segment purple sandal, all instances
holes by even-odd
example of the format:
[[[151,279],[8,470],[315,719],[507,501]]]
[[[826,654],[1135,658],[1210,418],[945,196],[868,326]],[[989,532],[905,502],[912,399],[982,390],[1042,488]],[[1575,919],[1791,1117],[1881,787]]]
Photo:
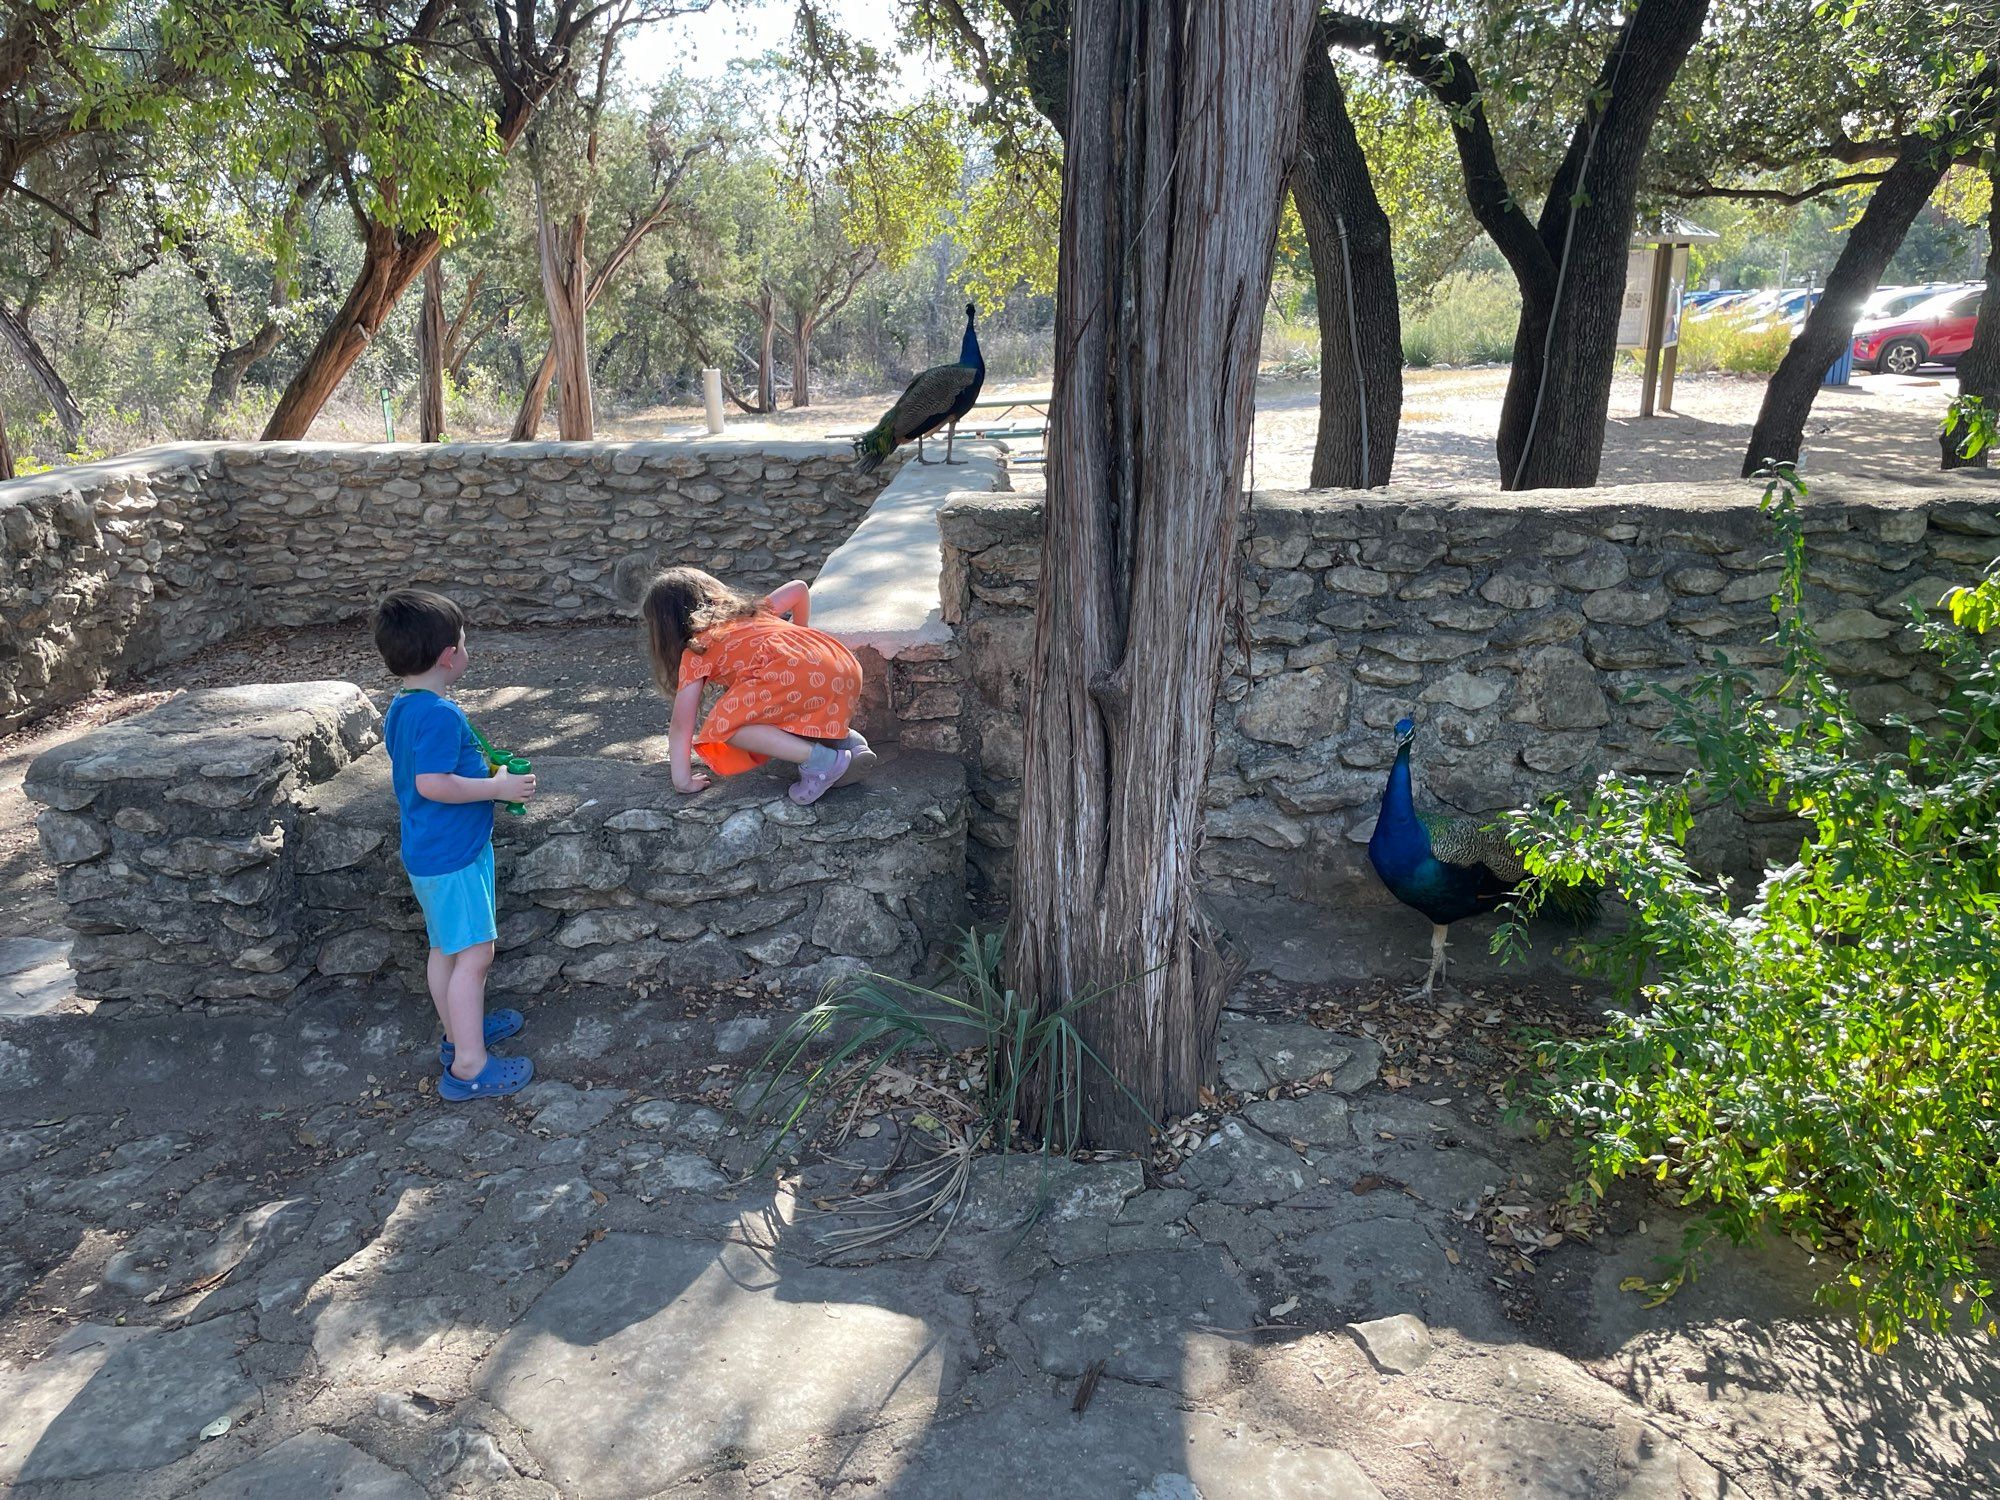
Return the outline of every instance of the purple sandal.
[[[812,758],[802,765],[797,782],[788,789],[788,795],[794,803],[804,806],[815,802],[844,775],[855,757],[855,752],[846,748],[820,747],[825,751],[827,759],[815,769],[815,762],[819,760],[820,751],[816,750]]]

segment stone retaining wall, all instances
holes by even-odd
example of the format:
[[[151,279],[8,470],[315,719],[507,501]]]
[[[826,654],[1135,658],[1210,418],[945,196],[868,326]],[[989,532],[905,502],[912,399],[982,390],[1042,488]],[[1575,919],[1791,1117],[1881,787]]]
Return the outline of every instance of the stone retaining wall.
[[[889,475],[855,476],[844,444],[655,442],[610,444],[195,445],[156,450],[0,485],[0,733],[85,695],[117,674],[169,662],[246,626],[330,623],[358,617],[383,589],[407,581],[447,589],[487,626],[621,616],[636,575],[653,560],[689,561],[751,588],[811,575],[854,528]]]
[[[1330,493],[1256,497],[1244,521],[1243,652],[1226,652],[1204,865],[1229,895],[1282,894],[1329,905],[1383,899],[1363,852],[1394,749],[1392,724],[1406,713],[1417,719],[1419,781],[1427,800],[1447,811],[1483,812],[1522,804],[1611,768],[1664,772],[1680,765],[1655,734],[1666,718],[1659,703],[1627,701],[1645,683],[1684,682],[1720,657],[1767,670],[1775,562],[1757,484],[1733,483],[1505,494]],[[1917,480],[1822,479],[1808,505],[1810,607],[1837,673],[1864,718],[1931,715],[1942,686],[1908,623],[1907,600],[1933,606],[1945,588],[1974,579],[2000,551],[2000,479],[1969,471]],[[1001,497],[957,500],[943,511],[946,616],[957,624],[970,694],[959,724],[973,789],[971,859],[985,890],[1004,891],[1017,811],[1023,689],[1039,563],[1040,504]],[[1739,867],[1777,850],[1783,830],[1729,818],[1706,830],[1705,858]]]
[[[355,685],[324,682],[196,691],[49,749],[30,766],[26,791],[46,808],[37,821],[77,938],[71,960],[85,998],[213,1009],[287,997],[312,976],[355,977],[396,970],[420,988],[426,948],[420,915],[398,861],[398,816],[374,708]],[[501,920],[496,990],[540,994],[559,984],[653,988],[777,974],[802,998],[844,965],[908,976],[963,920],[965,799],[964,772],[951,757],[909,753],[888,757],[873,779],[805,809],[791,804],[777,775],[735,777],[693,801],[673,793],[663,766],[592,757],[537,757],[549,787],[522,818],[499,813],[495,840]]]
[[[871,780],[803,809],[790,802],[778,775],[751,774],[725,780],[694,800],[674,793],[664,766],[590,757],[537,757],[537,772],[554,792],[537,797],[524,818],[498,813],[494,841],[501,924],[493,987],[499,992],[544,993],[559,983],[646,988],[696,986],[758,974],[780,975],[804,999],[842,965],[906,976],[963,921],[965,780],[956,760],[908,753],[887,760]],[[419,983],[426,948],[421,920],[398,859],[397,814],[384,753],[362,757],[300,798],[299,899],[314,914],[316,969],[325,976],[365,975],[396,967]]]
[[[242,571],[226,540],[231,526],[228,503],[210,487],[210,449],[160,450],[133,461],[87,466],[0,484],[0,734],[93,691],[111,676],[177,659],[238,629],[247,614]]]
[[[287,997],[314,967],[317,919],[299,891],[300,795],[304,788],[331,777],[379,741],[379,717],[362,690],[347,683],[321,682],[211,690],[183,695],[147,713],[115,722],[46,751],[29,766],[25,791],[46,809],[37,818],[43,849],[58,871],[57,889],[76,937],[70,955],[80,995],[165,1005],[212,1004]]]

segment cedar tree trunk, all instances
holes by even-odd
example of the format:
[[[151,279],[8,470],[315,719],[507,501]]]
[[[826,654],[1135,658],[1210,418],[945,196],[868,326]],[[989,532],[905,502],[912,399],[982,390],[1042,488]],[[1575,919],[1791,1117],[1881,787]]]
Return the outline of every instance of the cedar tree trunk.
[[[15,465],[10,443],[8,437],[4,410],[0,410],[0,483],[15,478]]]
[[[1952,163],[1953,151],[1949,139],[1915,134],[1906,143],[1872,194],[1861,216],[1850,229],[1821,296],[1768,383],[1741,470],[1745,476],[1756,475],[1772,463],[1798,461],[1806,421],[1827,370],[1852,339],[1858,314],[1901,244],[1913,220],[1928,201]]]
[[[433,231],[406,232],[372,221],[363,225],[363,262],[345,300],[281,396],[261,436],[264,441],[305,439],[319,412],[366,349],[406,289],[439,251],[439,240]]]
[[[580,212],[560,228],[550,217],[539,176],[537,180],[537,241],[542,287],[550,328],[550,357],[557,386],[558,435],[561,441],[588,441],[594,434],[586,321],[589,290],[584,245],[588,216]],[[532,439],[534,430],[523,431],[517,418],[515,439]],[[522,415],[527,416],[528,402],[524,399]]]
[[[444,432],[444,354],[446,339],[444,308],[444,286],[441,260],[434,259],[424,272],[422,306],[418,326],[418,354],[420,369],[420,442],[441,442]]]
[[[1243,462],[1253,414],[1259,340],[1284,184],[1294,156],[1301,71],[1313,13],[1307,0],[1078,0],[1072,37],[1042,578],[1031,672],[1009,967],[1013,986],[1045,1010],[1094,996],[1073,1018],[1086,1040],[1140,1107],[1092,1066],[1063,1104],[1080,1112],[1080,1139],[1096,1146],[1143,1144],[1147,1124],[1192,1110],[1214,1070],[1216,1029],[1227,976],[1194,884],[1228,601],[1234,590]]]
[[[1333,44],[1364,48],[1407,71],[1443,104],[1457,146],[1471,210],[1509,264],[1522,293],[1522,308],[1496,446],[1503,488],[1586,487],[1596,483],[1616,354],[1616,334],[1641,169],[1657,113],[1704,21],[1710,0],[1639,0],[1611,46],[1536,221],[1530,221],[1501,169],[1477,74],[1468,60],[1437,38],[1400,23],[1328,11],[1321,22]]]
[[[1389,483],[1397,438],[1403,381],[1399,307],[1388,218],[1379,204],[1323,33],[1316,31],[1304,62],[1299,152],[1291,183],[1314,270],[1320,341],[1320,411],[1310,482],[1313,487],[1372,488]]]
[[[1509,489],[1594,486],[1597,481],[1617,351],[1616,339],[1641,172],[1652,128],[1663,101],[1702,27],[1710,0],[1641,0],[1610,51],[1534,230],[1541,254],[1512,262],[1524,297],[1497,440],[1502,486]]]
[[[64,435],[65,451],[75,451],[80,441],[84,417],[80,404],[36,338],[25,317],[0,303],[0,334],[22,362],[52,408]]]
[[[779,314],[779,300],[769,283],[762,283],[756,296],[744,300],[744,305],[759,321],[759,330],[756,411],[767,415],[777,410],[775,353]]]
[[[795,409],[810,407],[810,375],[811,349],[816,330],[816,320],[810,316],[795,314],[792,331],[794,366],[791,404]]]

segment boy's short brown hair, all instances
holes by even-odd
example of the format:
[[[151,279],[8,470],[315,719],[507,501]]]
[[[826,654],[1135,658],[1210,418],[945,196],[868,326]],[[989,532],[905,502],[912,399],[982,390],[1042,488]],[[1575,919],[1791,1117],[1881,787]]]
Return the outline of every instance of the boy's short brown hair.
[[[459,644],[465,627],[464,614],[452,599],[432,591],[417,589],[399,589],[386,594],[375,607],[371,620],[374,640],[391,674],[401,677],[417,676],[430,670],[444,651]]]

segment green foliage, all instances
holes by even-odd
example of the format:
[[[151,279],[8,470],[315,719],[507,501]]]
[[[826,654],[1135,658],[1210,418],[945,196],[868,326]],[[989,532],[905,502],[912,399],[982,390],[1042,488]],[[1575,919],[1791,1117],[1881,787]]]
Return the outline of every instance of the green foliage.
[[[1536,1102],[1574,1135],[1590,1194],[1623,1176],[1650,1179],[1699,1215],[1661,1296],[1694,1272],[1700,1247],[1717,1233],[1739,1242],[1776,1230],[1813,1247],[1844,1268],[1822,1295],[1851,1307],[1863,1342],[1882,1350],[1912,1324],[1993,1326],[1993,1284],[1978,1265],[2000,1215],[2000,1088],[1993,1069],[2000,1033],[2000,647],[1975,633],[2000,622],[2000,576],[1952,596],[1950,624],[1914,615],[1940,679],[1957,684],[1932,720],[1871,733],[1831,679],[1805,610],[1804,487],[1788,467],[1773,478],[1765,500],[1779,539],[1783,581],[1773,602],[1782,672],[1773,691],[1725,660],[1685,689],[1653,688],[1674,715],[1665,737],[1690,753],[1694,768],[1678,780],[1649,782],[1606,774],[1587,797],[1517,816],[1516,841],[1540,880],[1597,880],[1626,903],[1625,928],[1584,945],[1582,958],[1613,985],[1618,1003],[1603,1034],[1546,1047],[1553,1078]],[[1687,845],[1698,812],[1731,806],[1782,808],[1804,829],[1797,859],[1767,870],[1749,898],[1695,869]],[[1545,887],[1534,884],[1495,945],[1516,944]]]
[[[1678,370],[1683,373],[1767,374],[1776,370],[1793,341],[1790,328],[1783,324],[1758,328],[1758,319],[1723,314],[1682,319],[1679,338]]]
[[[1952,400],[1940,424],[1940,436],[1946,438],[1957,437],[1956,447],[1960,458],[1967,461],[1976,460],[1993,447],[1996,437],[1996,415],[1993,408],[1980,396],[1963,392]]]
[[[1505,362],[1511,359],[1519,313],[1519,294],[1511,279],[1488,273],[1458,273],[1446,277],[1429,297],[1404,313],[1402,332],[1405,364],[1419,368]]]

